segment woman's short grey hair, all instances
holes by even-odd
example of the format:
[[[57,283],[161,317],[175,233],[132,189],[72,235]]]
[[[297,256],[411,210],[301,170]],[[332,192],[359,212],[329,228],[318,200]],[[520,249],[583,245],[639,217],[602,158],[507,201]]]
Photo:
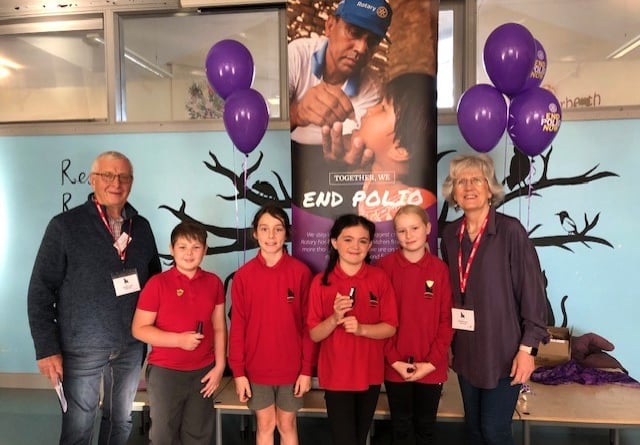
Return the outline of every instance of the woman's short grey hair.
[[[442,195],[447,202],[451,205],[456,206],[457,204],[454,199],[453,193],[454,187],[454,183],[461,171],[472,168],[480,170],[488,183],[491,196],[491,205],[498,205],[504,198],[505,194],[503,186],[496,178],[493,160],[487,154],[478,154],[476,155],[460,155],[453,158],[449,165],[449,174],[446,178],[442,186]]]

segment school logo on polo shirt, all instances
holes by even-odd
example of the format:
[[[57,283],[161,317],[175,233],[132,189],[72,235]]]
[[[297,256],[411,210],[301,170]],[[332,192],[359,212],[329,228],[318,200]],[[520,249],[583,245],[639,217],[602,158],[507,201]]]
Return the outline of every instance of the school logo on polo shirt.
[[[432,298],[433,296],[433,291],[434,281],[432,280],[426,280],[425,282],[425,286],[424,297],[427,298]]]

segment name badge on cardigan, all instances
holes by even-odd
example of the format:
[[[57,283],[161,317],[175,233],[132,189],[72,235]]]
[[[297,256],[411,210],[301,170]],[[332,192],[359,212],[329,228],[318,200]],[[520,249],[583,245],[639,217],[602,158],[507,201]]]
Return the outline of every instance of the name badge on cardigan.
[[[141,289],[136,269],[129,269],[121,272],[112,274],[112,279],[116,295],[117,297],[139,291]]]
[[[474,311],[465,309],[452,308],[452,327],[453,329],[469,331],[474,331],[475,329]]]

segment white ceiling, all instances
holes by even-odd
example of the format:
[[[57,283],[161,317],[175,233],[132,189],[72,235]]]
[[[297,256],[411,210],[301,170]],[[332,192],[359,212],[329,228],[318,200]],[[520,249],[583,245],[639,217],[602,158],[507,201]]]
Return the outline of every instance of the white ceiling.
[[[502,23],[516,22],[526,26],[542,44],[547,53],[549,63],[573,60],[580,61],[602,61],[612,52],[626,42],[640,34],[640,0],[478,0],[478,44],[481,49],[490,32]],[[639,59],[640,55],[639,49],[625,57]]]

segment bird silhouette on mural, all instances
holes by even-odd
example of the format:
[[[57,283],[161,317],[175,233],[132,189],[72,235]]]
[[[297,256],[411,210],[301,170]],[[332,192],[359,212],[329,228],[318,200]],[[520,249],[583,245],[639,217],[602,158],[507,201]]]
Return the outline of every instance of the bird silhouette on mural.
[[[577,227],[575,222],[569,215],[567,211],[563,210],[555,215],[558,216],[562,227],[568,234],[573,235],[577,234]]]
[[[517,186],[524,187],[528,187],[526,180],[530,174],[532,163],[528,156],[524,154],[514,146],[513,149],[514,153],[510,161],[509,175],[505,177],[502,183],[507,185],[508,189],[512,190]]]

